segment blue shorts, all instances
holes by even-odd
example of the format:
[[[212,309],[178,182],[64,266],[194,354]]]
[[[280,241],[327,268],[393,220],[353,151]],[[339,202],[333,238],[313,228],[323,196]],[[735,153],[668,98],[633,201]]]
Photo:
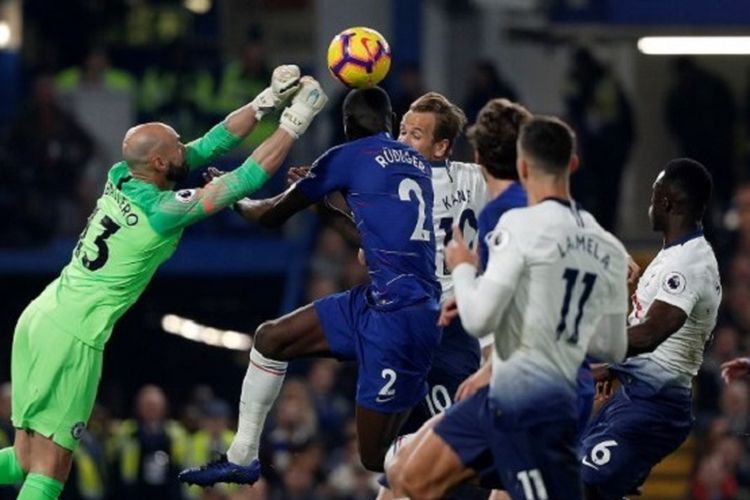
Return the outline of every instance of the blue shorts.
[[[596,489],[603,498],[619,499],[634,492],[645,481],[653,466],[679,447],[688,436],[692,427],[691,394],[688,388],[666,388],[655,395],[649,386],[629,376],[621,376],[622,387],[602,408],[588,426],[581,439],[579,450],[582,466],[582,477],[585,485]]]
[[[334,294],[313,302],[323,328],[325,336],[334,355],[341,359],[358,361],[358,375],[356,401],[363,408],[384,413],[399,413],[410,409],[420,402],[427,391],[426,378],[430,368],[434,352],[441,339],[441,330],[437,325],[439,306],[436,300],[427,300],[398,309],[385,311],[373,308],[367,300],[367,285],[362,285],[345,292]]]
[[[574,415],[562,415],[560,419],[545,418],[543,423],[528,426],[510,425],[503,416],[502,409],[495,408],[488,396],[489,388],[485,387],[466,399],[449,408],[435,428],[435,432],[456,452],[464,466],[476,471],[482,485],[493,486],[487,478],[499,479],[513,499],[542,498],[563,498],[572,500],[581,499],[583,494],[580,479],[580,469],[575,450],[577,423]],[[533,495],[526,495],[530,488]]]
[[[595,386],[589,362],[584,360],[577,374],[577,405],[579,418],[578,429],[578,436],[581,437],[587,425],[590,418],[593,406],[593,401],[595,393]]]
[[[444,411],[453,404],[456,392],[461,383],[474,373],[480,367],[481,359],[481,351],[478,340],[467,333],[463,328],[460,321],[456,320],[444,329],[442,339],[434,355],[432,366],[427,377],[428,389],[427,393],[420,403],[414,407],[407,421],[402,428],[400,434],[404,435],[416,432],[422,425],[433,416]]]

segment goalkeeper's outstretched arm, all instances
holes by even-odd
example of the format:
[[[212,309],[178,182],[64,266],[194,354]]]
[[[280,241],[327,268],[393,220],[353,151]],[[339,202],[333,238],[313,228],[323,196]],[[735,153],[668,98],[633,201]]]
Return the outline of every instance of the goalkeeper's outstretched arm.
[[[284,65],[276,68],[273,73],[271,83],[268,87],[258,94],[253,101],[233,111],[220,123],[215,126],[202,137],[191,142],[186,145],[186,163],[191,170],[203,166],[238,146],[254,129],[257,123],[266,114],[283,105],[293,94],[299,90],[301,81],[299,68],[295,65]]]
[[[296,139],[305,131],[314,117],[320,112],[328,100],[316,80],[305,76],[302,80],[301,88],[289,107],[285,109],[280,120],[279,129],[261,144],[243,164],[233,171],[214,179],[201,189],[187,190],[176,192],[164,192],[150,217],[151,222],[158,231],[167,231],[181,228],[198,221],[234,203],[260,188],[280,167]]]

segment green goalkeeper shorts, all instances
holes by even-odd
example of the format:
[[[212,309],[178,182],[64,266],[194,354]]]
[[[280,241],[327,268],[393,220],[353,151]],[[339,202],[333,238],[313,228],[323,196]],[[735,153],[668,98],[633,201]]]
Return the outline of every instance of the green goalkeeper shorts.
[[[51,439],[60,446],[72,451],[76,448],[92,411],[102,370],[103,352],[85,344],[68,332],[63,331],[32,304],[22,314],[17,323],[14,335],[11,360],[12,404],[12,422],[15,427],[33,431]]]

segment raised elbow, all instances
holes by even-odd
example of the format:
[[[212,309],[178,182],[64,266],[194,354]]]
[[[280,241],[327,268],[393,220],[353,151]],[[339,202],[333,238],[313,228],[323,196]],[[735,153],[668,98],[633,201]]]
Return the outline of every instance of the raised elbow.
[[[460,320],[465,331],[471,335],[478,338],[486,335],[491,332],[491,326],[489,321],[484,318],[469,315],[461,316]]]

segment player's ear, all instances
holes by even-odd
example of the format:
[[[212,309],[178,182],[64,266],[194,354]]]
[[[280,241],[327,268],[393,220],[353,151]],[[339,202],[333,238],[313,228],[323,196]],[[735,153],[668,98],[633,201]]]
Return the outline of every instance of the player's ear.
[[[161,155],[155,154],[149,158],[148,162],[153,169],[159,172],[165,172],[167,169],[167,163]]]
[[[572,174],[576,172],[579,169],[580,165],[580,160],[577,154],[573,154],[570,161],[569,166],[569,173]]]
[[[668,197],[670,196],[662,195],[661,198],[661,202],[663,209],[664,213],[669,213],[673,211],[675,207],[675,203]]]
[[[444,158],[448,156],[450,152],[450,141],[447,139],[443,139],[433,144],[433,155],[437,158]]]
[[[528,164],[525,159],[518,155],[516,164],[517,168],[518,175],[520,180],[526,180],[529,175],[529,169]]]

